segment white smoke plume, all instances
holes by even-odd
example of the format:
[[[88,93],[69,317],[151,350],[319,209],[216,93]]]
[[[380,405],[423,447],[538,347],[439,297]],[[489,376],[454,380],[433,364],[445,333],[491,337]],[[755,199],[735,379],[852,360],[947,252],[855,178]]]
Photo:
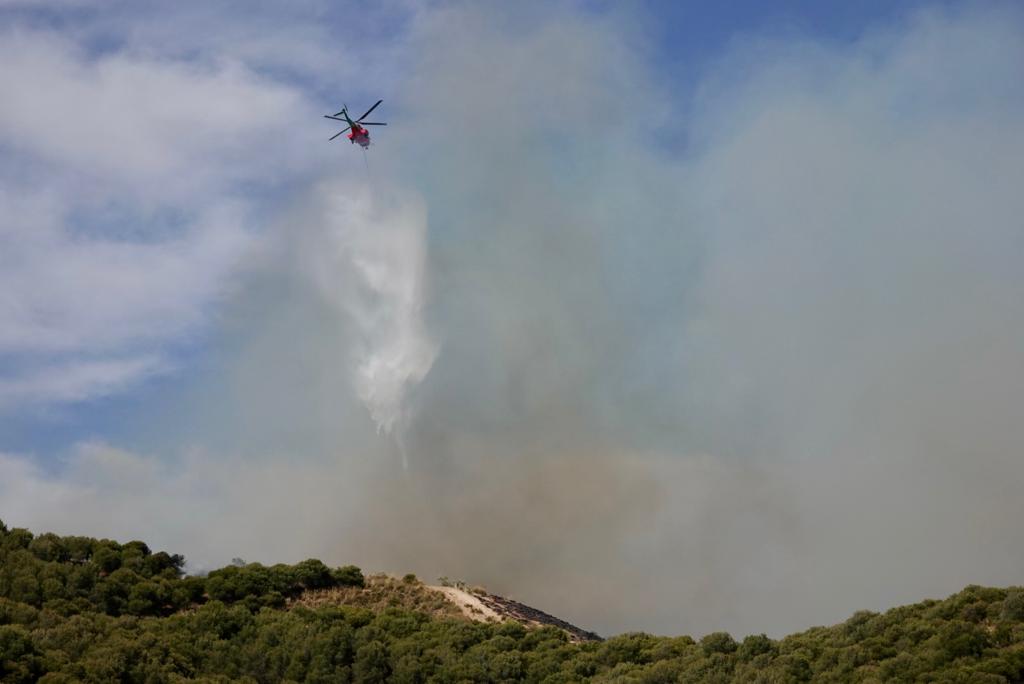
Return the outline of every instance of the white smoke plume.
[[[374,191],[368,186],[351,188],[336,179],[319,187],[312,195],[316,214],[322,217],[322,225],[309,227],[322,232],[321,243],[307,254],[311,275],[325,299],[351,323],[353,337],[349,352],[355,389],[381,433],[399,436],[408,421],[406,396],[411,387],[421,382],[431,368],[438,348],[426,331],[422,314],[426,282],[425,265],[426,209],[422,201],[407,193]]]

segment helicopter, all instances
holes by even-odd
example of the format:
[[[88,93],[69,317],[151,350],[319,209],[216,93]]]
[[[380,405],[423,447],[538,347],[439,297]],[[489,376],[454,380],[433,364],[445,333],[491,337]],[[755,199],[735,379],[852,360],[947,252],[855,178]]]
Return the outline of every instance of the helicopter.
[[[370,145],[369,132],[364,126],[379,125],[383,126],[388,124],[377,122],[366,122],[364,120],[374,109],[382,103],[382,100],[378,100],[373,106],[357,119],[353,120],[349,115],[347,111],[347,106],[342,108],[342,110],[333,115],[324,115],[325,118],[346,122],[349,125],[344,129],[328,139],[333,140],[350,129],[352,130],[347,137],[351,143],[357,143],[365,149]]]

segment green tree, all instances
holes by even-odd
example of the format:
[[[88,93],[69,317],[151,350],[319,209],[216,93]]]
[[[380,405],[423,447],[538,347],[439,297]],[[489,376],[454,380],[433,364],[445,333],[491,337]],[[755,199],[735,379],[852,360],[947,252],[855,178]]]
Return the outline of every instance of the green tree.
[[[1008,592],[1006,598],[1003,600],[1000,615],[1001,619],[1009,621],[1024,621],[1024,590],[1018,589],[1013,589]]]
[[[329,568],[318,559],[308,559],[297,564],[294,568],[294,575],[296,580],[303,588],[310,589],[317,589],[330,587],[335,585],[335,581]]]
[[[700,642],[702,648],[707,655],[718,653],[727,654],[737,651],[738,645],[731,635],[726,632],[713,632],[702,638]]]
[[[363,682],[382,682],[387,680],[391,671],[386,643],[374,640],[364,644],[357,649],[353,671],[356,681]]]
[[[35,682],[44,672],[43,660],[40,653],[36,649],[28,632],[24,627],[15,625],[0,625],[0,681],[7,682]]]
[[[347,565],[332,570],[332,576],[335,584],[340,586],[361,587],[365,587],[365,579],[361,569],[354,565]]]

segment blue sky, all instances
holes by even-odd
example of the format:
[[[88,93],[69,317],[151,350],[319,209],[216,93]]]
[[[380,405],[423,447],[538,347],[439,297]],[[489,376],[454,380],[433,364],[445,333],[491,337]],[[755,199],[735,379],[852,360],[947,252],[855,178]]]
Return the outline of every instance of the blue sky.
[[[910,14],[924,7],[953,6],[953,3],[924,2],[914,0],[899,2],[871,1],[852,3],[818,2],[803,0],[771,3],[751,2],[717,3],[713,5],[693,2],[655,2],[646,5],[656,42],[658,66],[671,78],[681,74],[691,84],[710,61],[720,59],[729,43],[749,37],[771,35],[798,35],[818,40],[851,43],[861,38],[868,29],[905,22]]]
[[[1022,15],[1010,3],[417,3],[108,3],[0,1],[0,513],[9,524],[102,536],[141,537],[207,568],[237,556],[269,562],[307,558],[484,583],[597,630],[781,632],[980,583],[1019,583],[1022,554],[1019,446],[1024,438],[1012,409],[1023,400],[1020,197]],[[320,116],[341,106],[366,107],[380,97],[383,121],[365,160]]]
[[[625,28],[636,22],[640,27],[634,41],[648,41],[642,57],[647,67],[671,92],[674,105],[684,110],[704,71],[726,54],[730,45],[750,37],[796,36],[808,40],[845,43],[856,42],[870,28],[905,22],[911,13],[937,3],[909,2],[820,3],[814,2],[708,4],[704,3],[655,2],[636,5],[628,12],[607,3],[582,4],[581,10],[599,14],[623,12]],[[182,393],[196,370],[213,361],[208,346],[215,343],[207,329],[167,350],[174,358],[175,371],[132,383],[123,390],[71,402],[9,410],[0,424],[0,437],[6,450],[33,453],[44,460],[80,439],[101,436],[144,449],[155,449],[161,445],[145,438],[155,407],[174,405],[169,398]],[[276,20],[286,21],[327,41],[359,46],[353,58],[361,72],[364,64],[382,54],[388,68],[400,68],[400,36],[408,24],[413,5],[390,3],[357,10],[360,21],[352,22],[353,8],[323,3],[301,3],[291,8],[221,3],[211,10],[200,4],[191,9],[187,3],[170,17],[183,17],[186,26],[204,16],[241,25],[243,33],[262,31]],[[120,12],[107,5],[84,3],[14,3],[3,10],[10,27],[45,27],[79,43],[88,55],[117,54],[133,30],[132,17],[143,23],[168,17],[166,10]],[[315,101],[332,101],[338,79],[329,75],[331,55],[325,55],[322,68],[315,71],[253,59],[253,67],[306,93]],[[125,232],[141,239],[157,239],[175,226],[165,229],[160,215],[145,215],[140,226],[130,207],[122,217],[105,213],[90,219],[88,211],[69,218],[87,235],[93,223],[105,233]],[[170,30],[152,50],[176,58],[216,58],[218,40],[214,32],[176,43]],[[288,202],[292,186],[305,181],[278,177],[271,179],[256,178],[250,194],[264,199],[271,185],[283,183],[287,189],[269,200],[279,205]],[[686,125],[670,120],[658,132],[668,146],[685,153]],[[369,102],[381,92],[363,78],[344,84],[347,99]],[[638,118],[634,126],[645,127],[645,102],[635,102],[627,107]],[[188,214],[187,206],[166,211]]]

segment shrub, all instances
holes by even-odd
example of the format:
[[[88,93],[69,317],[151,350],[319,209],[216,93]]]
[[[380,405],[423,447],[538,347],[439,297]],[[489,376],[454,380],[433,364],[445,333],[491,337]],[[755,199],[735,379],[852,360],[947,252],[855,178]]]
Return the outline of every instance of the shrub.
[[[759,635],[748,635],[738,647],[738,657],[744,661],[748,661],[759,655],[776,651],[775,643],[763,633]]]
[[[1000,615],[1003,620],[1014,621],[1024,621],[1024,590],[1010,590],[1003,602],[1002,610]]]
[[[357,566],[351,565],[346,565],[333,570],[331,574],[335,583],[340,586],[365,587],[365,579],[363,573]]]
[[[702,638],[700,643],[706,655],[710,655],[714,653],[721,653],[726,654],[731,653],[737,650],[738,644],[728,632],[713,632]]]

